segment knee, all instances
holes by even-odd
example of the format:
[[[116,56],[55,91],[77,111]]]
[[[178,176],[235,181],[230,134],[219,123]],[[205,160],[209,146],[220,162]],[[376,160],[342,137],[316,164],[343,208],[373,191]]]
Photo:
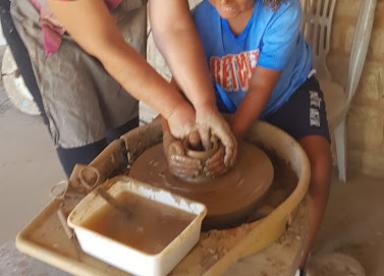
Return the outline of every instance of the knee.
[[[330,149],[325,149],[322,151],[316,152],[312,154],[309,156],[312,174],[316,175],[318,174],[320,175],[329,174],[330,170],[331,170],[332,158],[331,154]]]
[[[310,163],[311,171],[311,176],[310,191],[311,195],[319,194],[327,194],[329,189],[330,181],[330,176],[332,160],[330,146],[327,140],[321,137],[317,136],[310,136],[300,140],[300,143],[304,149],[308,157]]]

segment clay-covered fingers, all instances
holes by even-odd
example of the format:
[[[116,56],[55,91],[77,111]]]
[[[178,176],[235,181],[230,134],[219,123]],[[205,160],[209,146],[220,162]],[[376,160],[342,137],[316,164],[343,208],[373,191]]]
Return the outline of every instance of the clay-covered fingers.
[[[168,136],[163,140],[166,141],[164,146],[165,154],[167,158],[168,166],[171,173],[179,177],[184,178],[188,178],[193,177],[199,175],[202,169],[202,165],[200,160],[194,159],[189,157],[185,155],[182,143],[180,140],[175,140],[172,136]]]
[[[200,136],[201,142],[205,150],[209,150],[210,149],[212,145],[211,144],[211,137],[210,128],[206,126],[202,125],[203,126],[200,126],[198,131]]]
[[[224,162],[227,167],[231,167],[234,163],[236,159],[237,153],[237,141],[228,124],[221,114],[217,111],[216,107],[210,106],[206,107],[202,107],[196,111],[196,120],[200,135],[202,140],[207,140],[207,136],[216,135],[224,146],[225,150]]]
[[[219,138],[225,149],[224,164],[228,167],[229,167],[233,166],[237,157],[237,141],[234,135],[231,131],[227,123],[226,123],[223,118],[223,124],[215,129],[214,130],[215,135]]]
[[[167,157],[176,156],[184,156],[185,152],[181,142],[178,140],[177,140],[170,135],[165,138],[163,138],[164,140],[164,147],[165,153]]]
[[[196,159],[190,158],[186,156],[176,155],[171,155],[169,158],[168,163],[170,172],[174,175],[183,178],[189,178],[198,176],[201,173],[202,169],[202,165],[200,161]]]
[[[205,169],[206,174],[214,176],[217,176],[223,174],[229,168],[224,164],[225,148],[221,146],[215,154],[206,161],[204,171]]]

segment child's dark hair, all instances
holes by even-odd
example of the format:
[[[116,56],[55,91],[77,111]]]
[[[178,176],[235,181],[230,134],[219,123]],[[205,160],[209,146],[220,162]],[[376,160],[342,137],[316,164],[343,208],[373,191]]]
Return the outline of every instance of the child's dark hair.
[[[272,10],[276,11],[282,2],[284,2],[287,0],[263,0],[264,4],[271,7],[272,9]]]

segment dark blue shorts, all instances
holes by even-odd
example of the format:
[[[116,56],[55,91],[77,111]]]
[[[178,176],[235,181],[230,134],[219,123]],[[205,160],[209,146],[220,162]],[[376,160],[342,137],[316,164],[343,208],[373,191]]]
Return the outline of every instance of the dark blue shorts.
[[[265,121],[280,128],[289,134],[297,140],[310,135],[318,135],[323,137],[330,142],[330,138],[326,113],[326,107],[322,92],[318,80],[313,75],[295,92],[292,95],[284,105],[274,113],[264,118]]]

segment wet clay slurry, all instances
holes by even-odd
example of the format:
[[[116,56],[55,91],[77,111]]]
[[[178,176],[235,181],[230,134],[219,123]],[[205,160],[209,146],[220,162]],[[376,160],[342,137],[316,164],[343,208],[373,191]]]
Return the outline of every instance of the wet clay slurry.
[[[273,165],[274,169],[274,177],[273,182],[266,194],[259,202],[257,206],[247,219],[248,222],[254,221],[261,218],[266,216],[272,212],[276,208],[286,199],[288,198],[295,189],[297,185],[298,181],[298,177],[292,169],[290,165],[284,160],[280,158],[274,153],[265,149],[265,152],[270,159]]]
[[[124,192],[116,200],[127,207],[133,213],[128,218],[125,213],[109,205],[102,208],[98,211],[85,222],[83,226],[105,236],[125,244],[131,247],[148,254],[158,254],[187,227],[193,220],[196,216],[181,210],[153,201],[147,199],[129,192]]]
[[[228,227],[243,221],[255,207],[257,203],[265,194],[272,183],[273,177],[273,166],[267,155],[256,146],[246,142],[239,143],[237,164],[229,172],[216,178],[207,180],[203,182],[193,183],[181,180],[175,177],[169,173],[161,144],[156,145],[146,150],[134,163],[130,170],[130,176],[143,182],[169,190],[172,192],[203,203],[207,206],[208,212],[205,222],[205,226],[209,228],[214,227]]]

